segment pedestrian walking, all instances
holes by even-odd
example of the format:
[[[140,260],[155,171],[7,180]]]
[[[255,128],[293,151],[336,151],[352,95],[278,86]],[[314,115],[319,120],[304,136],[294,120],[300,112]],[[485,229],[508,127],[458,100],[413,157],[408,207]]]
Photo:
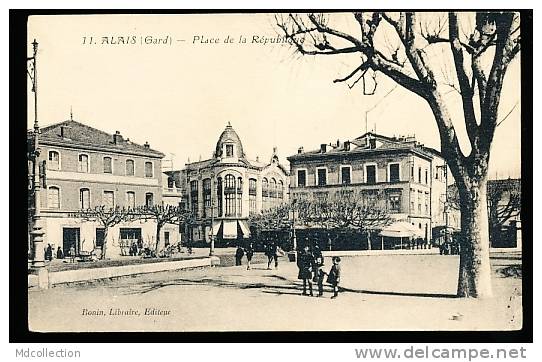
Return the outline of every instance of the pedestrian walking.
[[[250,270],[251,266],[251,262],[254,252],[253,246],[252,242],[248,241],[245,248],[245,252],[247,259],[247,270]]]
[[[57,250],[57,259],[62,259],[64,258],[64,254],[60,246],[59,246]]]
[[[48,245],[45,252],[45,256],[46,260],[47,260],[51,261],[53,257],[52,248],[51,244],[48,244]]]
[[[239,245],[238,245],[236,250],[235,257],[235,265],[238,266],[242,265],[242,258],[244,255],[244,253],[243,248]]]
[[[278,267],[278,247],[275,242],[276,241],[271,241],[267,246],[266,253],[265,253],[268,258],[268,265],[267,269],[271,271],[271,264],[274,260],[274,266],[276,270]]]
[[[338,255],[332,258],[332,260],[333,264],[330,271],[328,275],[327,282],[332,285],[333,289],[333,293],[332,299],[336,298],[338,296],[339,288],[341,273],[341,267],[340,265],[341,259]]]
[[[309,246],[305,245],[303,250],[298,254],[297,265],[299,269],[298,275],[298,279],[303,280],[303,291],[302,295],[307,295],[307,285],[309,288],[309,292],[312,297],[313,295],[312,284],[312,280],[313,276],[312,273],[313,261],[313,257],[309,250]]]

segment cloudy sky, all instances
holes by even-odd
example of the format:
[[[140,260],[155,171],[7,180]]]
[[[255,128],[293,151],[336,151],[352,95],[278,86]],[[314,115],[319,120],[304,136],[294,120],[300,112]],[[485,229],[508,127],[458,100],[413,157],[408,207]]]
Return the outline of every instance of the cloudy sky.
[[[366,126],[365,117],[368,109],[368,128],[385,135],[414,135],[422,143],[440,150],[437,127],[427,104],[415,95],[396,86],[381,74],[375,95],[364,96],[360,87],[349,88],[345,83],[334,84],[333,79],[347,75],[359,59],[340,57],[301,57],[287,44],[263,44],[252,40],[277,37],[273,16],[268,14],[223,15],[81,16],[33,16],[29,22],[29,44],[35,37],[39,43],[38,63],[39,91],[39,119],[42,126],[69,119],[71,107],[74,119],[110,133],[118,131],[135,142],[142,143],[146,141],[172,159],[174,168],[182,168],[189,157],[191,161],[209,158],[224,127],[230,122],[241,138],[248,158],[270,159],[273,146],[277,147],[282,163],[302,145],[306,150],[318,148],[320,143],[351,139],[363,134]],[[509,67],[500,108],[501,117],[514,110],[496,131],[490,167],[491,177],[520,177],[520,64],[517,58]],[[466,141],[459,95],[451,89],[445,96],[462,140]],[[345,31],[356,31],[349,14],[335,14],[334,19]],[[446,53],[440,50],[431,55],[440,63]],[[33,118],[33,105],[29,102],[29,127]],[[165,38],[167,44],[151,44]],[[117,44],[121,36],[127,44]],[[232,43],[223,43],[229,35]],[[239,42],[242,36],[247,43]]]

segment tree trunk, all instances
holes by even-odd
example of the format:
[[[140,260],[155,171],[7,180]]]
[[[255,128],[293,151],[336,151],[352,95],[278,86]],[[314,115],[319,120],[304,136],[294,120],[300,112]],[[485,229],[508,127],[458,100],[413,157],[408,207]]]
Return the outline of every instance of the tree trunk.
[[[160,238],[160,234],[162,226],[159,224],[157,224],[156,233],[156,237],[155,252],[158,253],[159,249]]]
[[[460,250],[460,261],[457,296],[462,297],[486,298],[492,296],[491,273],[489,254],[489,234],[488,215],[486,193],[486,178],[476,184],[471,184],[467,186],[458,185],[461,201],[461,227]]]
[[[102,249],[102,254],[100,259],[105,259],[106,255],[107,244],[108,236],[108,227],[104,227],[104,237]]]
[[[366,250],[372,250],[371,239],[371,232],[369,231],[367,231],[367,237],[368,249]]]

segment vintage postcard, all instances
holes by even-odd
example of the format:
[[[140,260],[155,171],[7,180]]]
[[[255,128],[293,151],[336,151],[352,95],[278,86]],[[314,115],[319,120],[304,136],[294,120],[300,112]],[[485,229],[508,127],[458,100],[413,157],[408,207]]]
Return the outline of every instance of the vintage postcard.
[[[524,326],[522,249],[532,250],[531,241],[523,239],[521,158],[523,14],[518,12],[362,12],[298,13],[86,14],[29,16],[27,25],[28,171],[28,328],[35,332],[89,332],[344,331],[518,331]]]

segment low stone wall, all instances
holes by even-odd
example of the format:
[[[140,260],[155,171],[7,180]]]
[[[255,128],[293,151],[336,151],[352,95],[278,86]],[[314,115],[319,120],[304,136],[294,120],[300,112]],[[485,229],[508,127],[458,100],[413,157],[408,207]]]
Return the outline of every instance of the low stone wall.
[[[128,265],[114,267],[92,268],[81,269],[47,273],[43,273],[40,281],[37,275],[28,275],[29,287],[48,284],[50,286],[57,284],[78,282],[105,279],[133,275],[185,269],[189,268],[206,267],[220,265],[220,259],[217,257],[208,257],[204,258],[190,259],[175,261],[168,261],[156,263]],[[48,278],[47,282],[42,278]]]
[[[322,254],[327,257],[336,256],[345,256],[343,257],[352,256],[367,256],[372,255],[376,256],[381,255],[430,255],[439,254],[440,252],[438,248],[432,248],[428,249],[404,249],[382,250],[359,250],[337,251],[323,251]]]

